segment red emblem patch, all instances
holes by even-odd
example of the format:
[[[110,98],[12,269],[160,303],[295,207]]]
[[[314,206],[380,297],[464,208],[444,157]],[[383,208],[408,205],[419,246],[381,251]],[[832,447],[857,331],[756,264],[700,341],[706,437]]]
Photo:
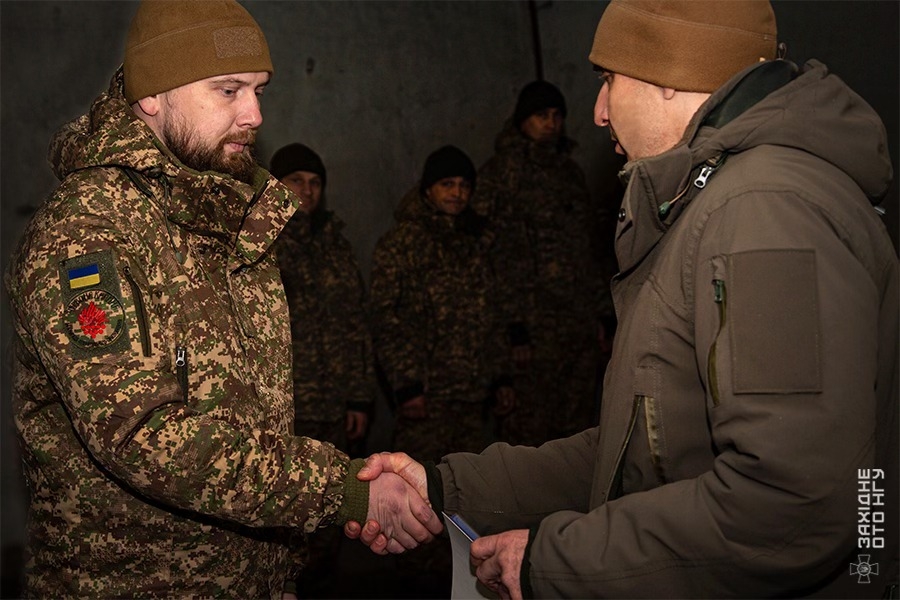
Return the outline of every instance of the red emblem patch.
[[[103,289],[94,289],[78,294],[67,304],[64,325],[71,340],[79,347],[85,349],[96,349],[108,346],[120,339],[125,332],[125,314],[121,302],[113,295]]]
[[[105,312],[97,307],[92,300],[89,305],[81,311],[78,316],[78,321],[84,333],[94,339],[105,330],[107,322],[107,316]]]

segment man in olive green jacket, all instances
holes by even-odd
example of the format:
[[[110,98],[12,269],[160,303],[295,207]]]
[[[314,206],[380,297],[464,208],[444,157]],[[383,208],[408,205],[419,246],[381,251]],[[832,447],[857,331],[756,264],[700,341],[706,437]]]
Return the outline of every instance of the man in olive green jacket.
[[[594,121],[610,128],[618,150],[630,159],[622,175],[628,182],[615,243],[620,269],[612,288],[620,325],[606,382],[599,427],[533,449],[495,444],[480,455],[451,454],[429,473],[434,507],[460,513],[484,535],[471,546],[479,580],[512,597],[759,597],[780,596],[881,597],[898,583],[898,268],[896,252],[873,205],[888,189],[892,176],[884,126],[872,109],[818,61],[800,67],[776,58],[775,19],[770,3],[669,2],[613,0],[599,23],[590,59],[602,74]],[[366,478],[385,468],[401,472],[424,491],[426,471],[400,456],[371,458]],[[363,540],[385,544],[368,524]]]

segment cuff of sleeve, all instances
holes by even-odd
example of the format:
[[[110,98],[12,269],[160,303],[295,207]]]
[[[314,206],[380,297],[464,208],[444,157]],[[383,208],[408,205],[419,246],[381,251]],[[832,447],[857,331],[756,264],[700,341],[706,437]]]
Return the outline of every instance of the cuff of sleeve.
[[[295,580],[289,579],[284,582],[283,589],[283,593],[287,593],[297,595],[297,586]]]
[[[338,510],[336,524],[343,525],[349,521],[357,521],[361,526],[365,524],[368,512],[369,494],[369,481],[359,481],[357,474],[365,464],[365,459],[352,459],[349,464],[347,475],[344,481],[343,490],[343,500]]]
[[[397,405],[401,405],[415,398],[424,394],[424,384],[418,381],[411,384],[395,390],[394,395]]]
[[[519,321],[509,323],[507,330],[508,338],[509,336],[510,345],[515,346],[522,346],[530,343],[530,336],[526,323]]]
[[[429,499],[432,509],[443,522],[443,515],[444,503],[442,478],[440,472],[433,461],[425,461],[422,463],[425,470]]]
[[[534,598],[535,595],[530,582],[530,552],[538,530],[538,526],[529,529],[528,541],[524,551],[520,571],[520,586],[523,598]]]

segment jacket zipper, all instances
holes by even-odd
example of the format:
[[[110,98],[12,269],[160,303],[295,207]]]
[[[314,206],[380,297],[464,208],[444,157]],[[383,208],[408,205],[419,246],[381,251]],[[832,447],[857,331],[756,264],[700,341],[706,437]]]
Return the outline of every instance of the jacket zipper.
[[[124,273],[129,284],[135,304],[139,333],[143,356],[150,357],[152,352],[146,313],[145,305],[141,291],[134,277],[131,272],[130,266],[126,265],[124,268]]]
[[[621,487],[621,482],[624,456],[631,439],[644,397],[643,395],[636,395],[633,400],[633,408],[625,438],[618,453],[612,477],[607,490],[607,501],[614,499],[613,495],[617,493],[617,488]]]
[[[180,345],[176,347],[176,357],[175,362],[177,377],[182,389],[185,404],[188,404],[188,363],[187,348]]]
[[[697,177],[692,182],[693,186],[700,190],[704,189],[711,175],[724,163],[725,154],[721,154],[706,160],[704,165],[701,167]],[[677,202],[691,189],[691,185],[687,184],[672,200],[662,203],[658,209],[658,216],[660,221],[664,221],[668,216],[671,211],[673,205]]]
[[[713,404],[713,406],[718,406],[720,401],[718,386],[716,362],[716,352],[717,344],[725,325],[726,309],[726,289],[724,280],[718,279],[713,279],[714,293],[714,302],[718,305],[719,321],[719,328],[711,347],[708,362],[708,377]]]

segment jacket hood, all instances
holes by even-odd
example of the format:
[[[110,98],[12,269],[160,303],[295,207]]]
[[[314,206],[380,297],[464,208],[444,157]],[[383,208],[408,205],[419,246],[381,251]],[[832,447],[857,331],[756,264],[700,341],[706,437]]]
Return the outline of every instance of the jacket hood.
[[[52,138],[49,149],[49,160],[56,177],[61,180],[74,171],[93,166],[121,166],[141,171],[160,165],[162,157],[151,129],[135,115],[126,102],[123,93],[124,77],[121,67],[111,80],[109,88],[94,101],[88,114],[80,117],[64,125]]]
[[[158,140],[149,126],[136,116],[123,97],[124,76],[121,67],[112,78],[109,88],[95,100],[88,113],[64,125],[52,138],[49,149],[49,160],[56,176],[61,180],[80,170],[95,167],[109,167],[120,168],[140,174],[147,185],[141,185],[147,195],[161,204],[169,220],[194,232],[219,238],[235,249],[244,263],[252,263],[262,257],[299,205],[299,199],[261,168],[257,169],[253,185],[245,184],[228,175],[209,171],[200,173],[185,166]]]
[[[655,195],[662,200],[670,200],[683,189],[692,170],[727,153],[737,153],[762,145],[774,145],[802,150],[834,165],[852,178],[874,203],[887,192],[893,176],[884,125],[875,111],[822,63],[811,59],[800,71],[791,62],[776,60],[755,65],[738,74],[704,103],[693,117],[681,141],[671,150],[659,155],[626,163],[621,176],[627,179],[644,170],[665,183],[656,186]],[[682,162],[687,170],[673,178],[672,162]]]
[[[879,200],[887,191],[893,177],[885,128],[880,118],[871,106],[819,61],[810,60],[799,71],[791,62],[774,61],[749,68],[713,97],[696,114],[688,133],[696,130],[696,138],[690,146],[701,161],[724,151],[736,153],[761,145],[775,145],[803,150],[833,165],[851,177],[873,201]],[[726,122],[716,129],[709,127],[712,121],[721,119],[727,105],[737,102],[739,111],[743,87],[758,84],[755,80],[766,70],[789,69],[795,78],[731,119],[725,116]]]
[[[394,212],[394,218],[398,223],[406,221],[416,221],[438,214],[438,211],[429,205],[421,195],[419,182],[405,193]]]
[[[708,167],[718,167],[727,156],[765,145],[798,149],[832,164],[852,178],[874,204],[885,194],[892,180],[892,171],[884,126],[875,111],[819,61],[809,61],[801,70],[788,61],[776,60],[755,65],[738,74],[704,103],[693,117],[681,141],[672,149],[659,155],[626,163],[620,175],[627,185],[623,201],[624,219],[618,226],[616,248],[620,269],[626,270],[649,251],[674,222],[700,188],[692,183]]]

